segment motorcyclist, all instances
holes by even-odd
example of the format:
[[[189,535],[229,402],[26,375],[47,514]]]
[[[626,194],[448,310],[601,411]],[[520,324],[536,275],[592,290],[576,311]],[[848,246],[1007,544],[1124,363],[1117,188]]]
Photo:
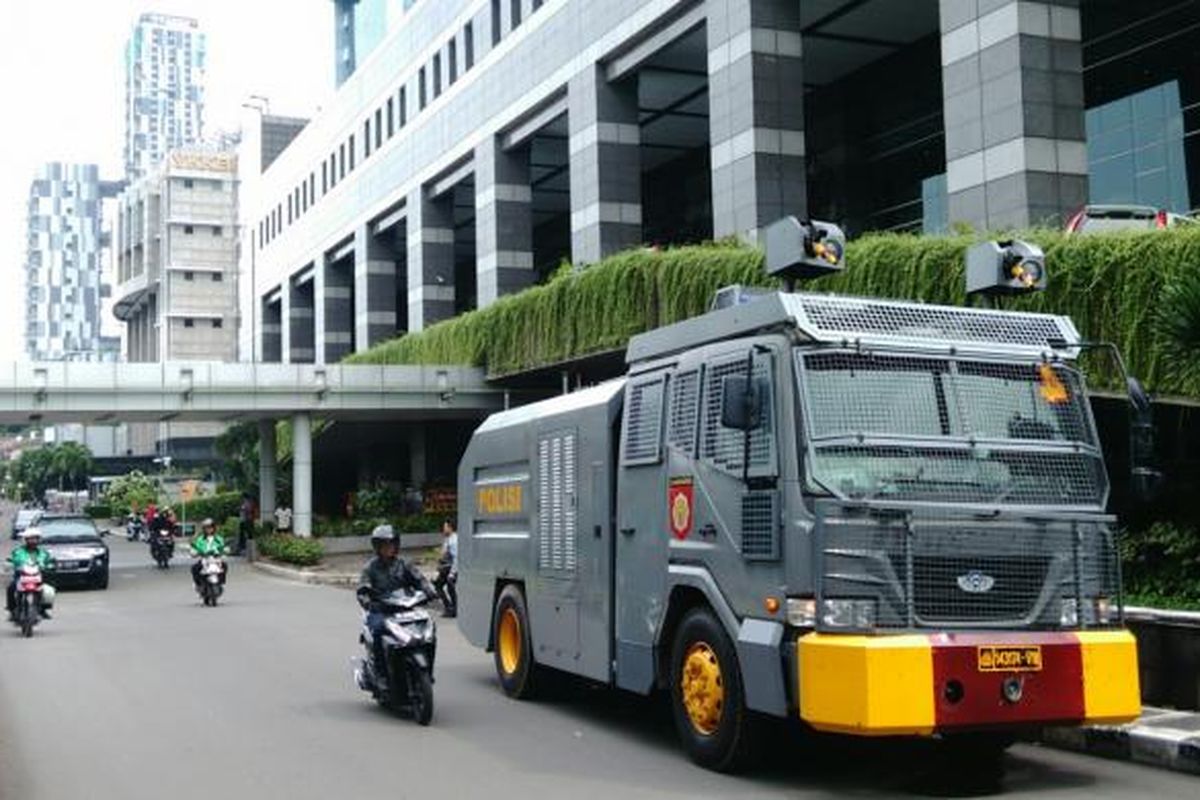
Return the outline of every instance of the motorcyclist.
[[[49,552],[40,546],[40,529],[34,525],[19,533],[21,544],[12,551],[9,558],[13,574],[6,591],[6,608],[11,619],[16,607],[16,585],[19,578],[21,568],[29,564],[34,564],[45,573],[53,564],[53,558]],[[52,591],[47,591],[48,584],[43,581],[43,591],[41,613],[47,620],[51,616],[49,610],[52,604]]]
[[[447,517],[442,524],[442,530],[443,542],[438,564],[438,572],[433,584],[443,604],[443,617],[452,618],[456,617],[457,603],[457,593],[456,588],[458,565],[457,561],[458,539],[454,521]]]
[[[366,624],[373,637],[373,649],[379,674],[386,674],[383,664],[383,650],[382,639],[385,617],[378,604],[380,600],[398,590],[423,591],[431,598],[435,596],[433,587],[421,572],[399,557],[399,537],[391,525],[384,524],[375,527],[371,535],[371,542],[375,557],[370,560],[362,572],[356,594],[359,604],[368,612]]]
[[[221,557],[225,555],[227,551],[224,539],[217,533],[214,521],[210,518],[205,518],[201,525],[201,532],[190,542],[190,548],[193,554],[199,557],[209,556]],[[201,562],[199,558],[192,566],[192,576],[197,588],[201,582]],[[224,585],[226,578],[227,568],[223,560],[220,576],[220,584]]]

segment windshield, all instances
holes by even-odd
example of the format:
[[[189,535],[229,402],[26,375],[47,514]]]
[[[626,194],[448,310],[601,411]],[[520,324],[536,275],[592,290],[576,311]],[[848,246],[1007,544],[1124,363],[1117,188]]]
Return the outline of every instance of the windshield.
[[[91,521],[83,519],[61,519],[59,520],[43,520],[39,526],[43,542],[51,542],[56,539],[62,539],[98,536],[94,525]]]
[[[1036,362],[999,362],[841,352],[798,353],[798,362],[804,396],[810,479],[817,487],[847,498],[1070,505],[1102,505],[1108,488],[1094,430],[1079,374],[1067,365]]]

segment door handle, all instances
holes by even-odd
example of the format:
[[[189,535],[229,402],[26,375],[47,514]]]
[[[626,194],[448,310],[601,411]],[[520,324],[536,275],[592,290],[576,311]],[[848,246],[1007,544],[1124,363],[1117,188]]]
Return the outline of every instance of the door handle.
[[[631,528],[621,528],[620,531],[621,534],[627,536],[633,536],[636,532],[636,528],[629,527]]]

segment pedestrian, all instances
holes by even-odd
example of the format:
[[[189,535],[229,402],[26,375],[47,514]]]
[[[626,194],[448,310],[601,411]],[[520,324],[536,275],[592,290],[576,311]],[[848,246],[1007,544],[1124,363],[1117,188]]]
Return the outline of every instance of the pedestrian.
[[[254,504],[250,493],[243,493],[243,497],[239,512],[239,527],[235,555],[243,555],[245,551],[247,540],[253,536],[254,514]]]
[[[442,602],[444,611],[443,616],[449,618],[456,618],[457,608],[457,593],[456,589],[457,573],[457,560],[458,540],[454,521],[447,517],[442,524],[441,531],[443,538],[441,553],[439,559],[437,576],[433,584]]]

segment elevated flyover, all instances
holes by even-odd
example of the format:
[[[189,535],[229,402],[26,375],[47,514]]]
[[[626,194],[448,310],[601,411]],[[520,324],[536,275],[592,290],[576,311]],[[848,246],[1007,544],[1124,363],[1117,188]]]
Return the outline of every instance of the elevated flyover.
[[[0,424],[22,424],[220,421],[230,423],[258,420],[260,435],[260,511],[266,519],[274,511],[276,463],[275,421],[288,418],[293,424],[293,525],[298,535],[311,533],[312,416],[336,420],[424,421],[478,419],[508,406],[509,392],[487,384],[483,369],[458,366],[417,366],[254,364],[191,362],[140,363],[0,362]]]

